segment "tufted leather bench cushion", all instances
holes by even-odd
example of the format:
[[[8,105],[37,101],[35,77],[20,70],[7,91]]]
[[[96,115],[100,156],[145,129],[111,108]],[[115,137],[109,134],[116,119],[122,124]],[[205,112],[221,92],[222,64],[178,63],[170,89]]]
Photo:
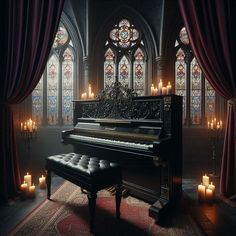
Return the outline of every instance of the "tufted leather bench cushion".
[[[98,191],[98,190],[119,182],[121,179],[121,168],[119,164],[113,163],[106,160],[101,160],[95,157],[91,157],[87,155],[85,155],[74,153],[69,153],[67,154],[63,154],[50,156],[47,158],[46,169],[48,168],[57,174],[87,190],[94,190]]]

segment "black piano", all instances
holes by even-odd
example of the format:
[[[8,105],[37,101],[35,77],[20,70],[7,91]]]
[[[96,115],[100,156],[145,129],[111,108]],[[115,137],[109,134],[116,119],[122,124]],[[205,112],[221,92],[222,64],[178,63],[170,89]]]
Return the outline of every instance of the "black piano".
[[[137,97],[133,90],[122,86],[119,82],[115,82],[112,86],[108,87],[94,100],[82,100],[74,101],[74,128],[70,130],[66,130],[62,132],[62,139],[64,143],[73,145],[75,152],[96,156],[101,158],[120,163],[123,168],[123,187],[127,190],[129,194],[153,204],[149,210],[149,215],[157,220],[166,212],[173,202],[180,199],[182,192],[182,97],[174,95],[152,96]]]

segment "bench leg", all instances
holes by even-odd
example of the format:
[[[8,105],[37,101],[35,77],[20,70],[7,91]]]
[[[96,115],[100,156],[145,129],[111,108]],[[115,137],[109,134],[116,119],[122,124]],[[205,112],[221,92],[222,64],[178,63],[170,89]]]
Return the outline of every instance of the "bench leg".
[[[88,201],[89,207],[90,223],[90,231],[93,232],[94,228],[94,218],[95,214],[96,200],[97,196],[96,192],[87,192]]]
[[[121,184],[117,184],[116,187],[116,216],[119,220],[120,216],[120,210],[121,196]]]
[[[47,190],[47,199],[50,199],[51,193],[51,171],[49,170],[46,171],[46,176]]]

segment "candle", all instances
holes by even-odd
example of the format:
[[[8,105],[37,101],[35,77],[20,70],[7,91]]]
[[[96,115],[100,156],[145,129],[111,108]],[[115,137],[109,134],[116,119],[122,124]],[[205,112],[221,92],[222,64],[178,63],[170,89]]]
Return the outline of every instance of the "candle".
[[[202,178],[202,182],[204,186],[208,187],[209,185],[209,177],[205,174]]]
[[[162,95],[166,95],[167,93],[167,88],[166,87],[162,87]]]
[[[213,130],[214,129],[213,124],[213,122],[211,122],[211,129]]]
[[[171,82],[168,82],[167,89],[167,94],[171,94],[171,87],[172,87],[170,83]]]
[[[81,97],[82,99],[86,99],[87,97],[87,93],[85,92],[86,93],[82,93]]]
[[[40,189],[45,189],[46,187],[46,180],[44,176],[42,175],[43,176],[39,178],[39,185]]]
[[[210,122],[208,120],[208,129],[210,129]]]
[[[214,186],[213,182],[211,182],[208,187],[208,188],[212,190],[213,194],[213,199],[215,196],[215,184]]]
[[[205,198],[207,202],[211,203],[213,200],[213,193],[212,189],[208,188],[207,187],[206,192]]]
[[[21,130],[22,132],[24,127],[22,121],[21,123]]]
[[[22,192],[27,192],[28,188],[28,186],[26,182],[24,181],[22,185],[21,183],[21,188]]]
[[[152,84],[151,87],[151,94],[153,97],[154,93],[154,89],[155,91],[154,84]]]
[[[91,84],[89,84],[88,93],[88,97],[91,98]]]
[[[158,84],[158,91],[160,95],[162,93],[162,89],[163,83],[161,79],[160,78],[160,82]]]
[[[204,201],[205,197],[205,188],[206,188],[203,184],[202,186],[202,182],[199,186],[198,184],[198,200],[200,201]]]
[[[219,129],[220,129],[220,123],[218,121],[217,124],[216,128]]]
[[[29,196],[31,197],[35,197],[35,186],[33,183],[33,185],[29,187]]]
[[[154,94],[152,95],[157,95],[158,93],[158,89],[156,88],[154,88]]]
[[[93,100],[94,96],[94,93],[93,92],[90,94],[90,98],[92,98]]]
[[[220,120],[220,129],[222,129],[222,120]]]
[[[28,187],[31,186],[31,175],[29,175],[28,171],[27,173],[24,177],[24,181],[27,183]]]

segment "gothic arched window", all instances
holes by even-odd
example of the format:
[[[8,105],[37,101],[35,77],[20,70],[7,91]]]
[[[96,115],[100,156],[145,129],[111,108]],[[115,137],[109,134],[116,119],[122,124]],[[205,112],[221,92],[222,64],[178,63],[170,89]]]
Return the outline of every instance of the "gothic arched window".
[[[141,32],[127,19],[121,19],[115,27],[109,32],[109,36],[106,42],[105,46],[106,50],[104,56],[104,86],[110,86],[112,82],[114,82],[116,77],[122,85],[127,86],[133,89],[140,95],[145,95],[146,73],[146,61],[147,61],[144,42],[143,41]]]
[[[195,57],[193,56],[191,48],[189,42],[188,36],[185,28],[182,28],[176,41],[175,45],[177,53],[176,52],[175,73],[175,94],[183,96],[183,120],[186,125],[197,125],[204,124],[207,120],[211,120],[215,115],[215,92],[203,75]]]
[[[32,93],[32,117],[36,120],[38,124],[42,124],[55,125],[59,124],[63,125],[72,124],[73,118],[73,109],[72,105],[73,95],[73,87],[75,75],[75,70],[74,66],[75,62],[75,51],[70,34],[63,23],[60,23],[47,64],[47,65],[40,81]]]

